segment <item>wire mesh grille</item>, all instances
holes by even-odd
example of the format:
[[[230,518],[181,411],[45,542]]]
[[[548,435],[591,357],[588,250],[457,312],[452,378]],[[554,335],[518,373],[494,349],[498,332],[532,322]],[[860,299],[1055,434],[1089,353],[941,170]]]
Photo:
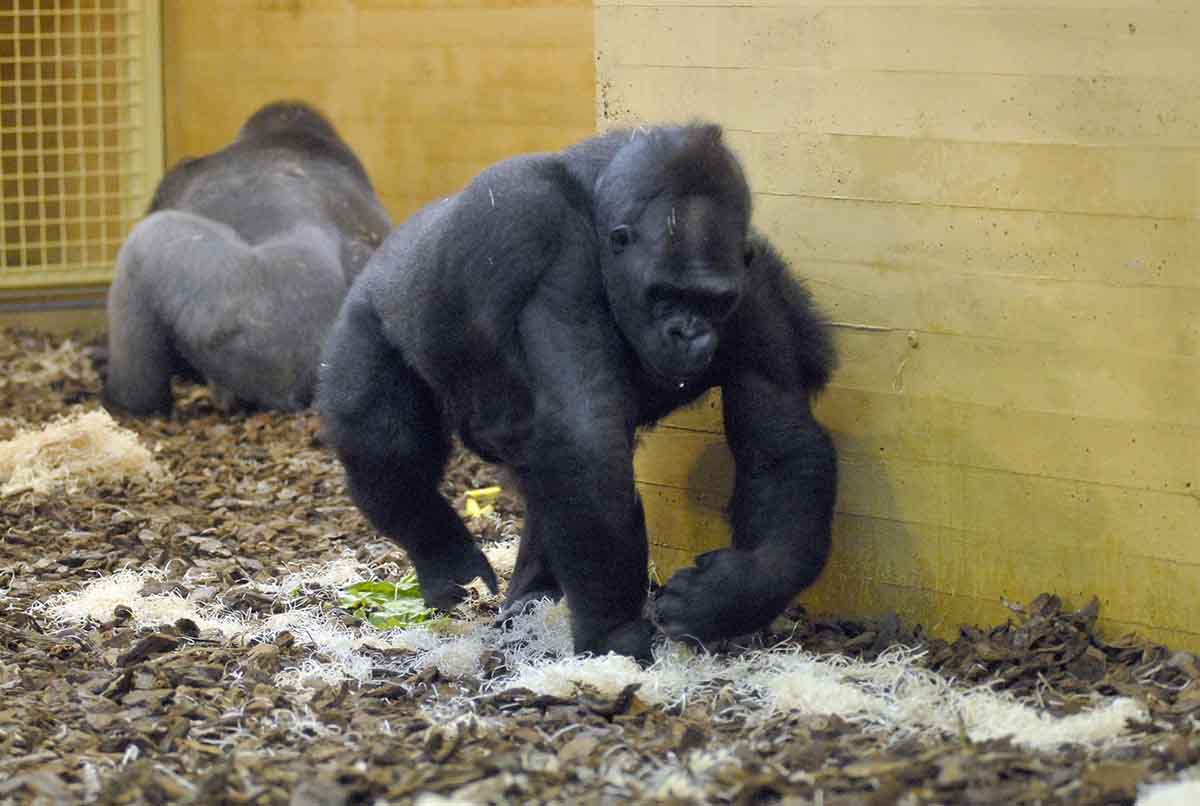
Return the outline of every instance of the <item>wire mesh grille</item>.
[[[0,289],[103,283],[110,279],[116,252],[133,223],[140,217],[161,171],[161,106],[157,98],[161,66],[157,61],[158,18],[156,0],[0,0]]]

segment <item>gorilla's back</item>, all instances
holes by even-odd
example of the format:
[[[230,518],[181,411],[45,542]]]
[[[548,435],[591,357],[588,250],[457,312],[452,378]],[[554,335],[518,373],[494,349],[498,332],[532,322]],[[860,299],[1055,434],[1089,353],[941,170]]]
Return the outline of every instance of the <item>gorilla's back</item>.
[[[306,133],[273,133],[259,138],[237,141],[213,154],[179,163],[162,182],[151,204],[150,212],[166,209],[185,210],[231,227],[251,246],[301,223],[335,227],[340,235],[347,238],[362,230],[380,240],[391,226],[358,159],[339,142]]]

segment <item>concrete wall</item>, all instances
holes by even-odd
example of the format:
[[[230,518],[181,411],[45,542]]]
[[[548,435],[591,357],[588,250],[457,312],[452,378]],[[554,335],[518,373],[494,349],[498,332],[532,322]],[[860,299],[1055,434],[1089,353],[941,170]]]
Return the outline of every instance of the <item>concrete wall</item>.
[[[164,0],[164,69],[167,162],[210,151],[228,142],[245,119],[263,103],[285,97],[310,100],[327,113],[361,158],[393,216],[402,219],[423,204],[457,189],[488,164],[516,153],[557,148],[594,132],[593,11],[588,0],[208,0]]]
[[[899,612],[941,630],[1003,617],[1002,596],[1020,602],[1048,589],[1078,604],[1098,594],[1109,630],[1135,630],[1194,649],[1200,647],[1200,254],[1200,18],[1193,0],[820,0],[708,2],[697,0],[600,0],[596,14],[599,125],[707,117],[723,122],[754,183],[757,224],[775,240],[835,319],[843,366],[818,408],[840,445],[842,477],[832,567],[806,598],[815,609],[851,613]],[[669,568],[726,539],[718,511],[730,483],[715,400],[646,438],[638,469],[660,567]]]

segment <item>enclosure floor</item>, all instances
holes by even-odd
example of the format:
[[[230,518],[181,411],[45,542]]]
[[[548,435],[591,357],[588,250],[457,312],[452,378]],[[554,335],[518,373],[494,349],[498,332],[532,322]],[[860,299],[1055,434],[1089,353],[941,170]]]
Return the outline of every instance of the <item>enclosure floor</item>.
[[[168,475],[151,486],[112,484],[38,498],[30,495],[0,499],[0,802],[166,802],[283,804],[541,802],[557,803],[664,802],[876,804],[956,803],[1131,804],[1147,784],[1175,780],[1200,761],[1200,740],[1193,717],[1200,707],[1196,657],[1129,639],[1108,644],[1092,633],[1095,612],[1068,613],[1052,595],[1025,606],[1006,625],[965,629],[954,643],[926,639],[923,630],[888,619],[866,623],[790,613],[769,634],[714,649],[733,657],[747,646],[796,645],[804,650],[870,660],[900,643],[921,650],[920,665],[961,683],[989,682],[1053,716],[1072,715],[1117,694],[1138,699],[1151,716],[1116,745],[1032,751],[1006,739],[974,743],[962,735],[898,739],[895,733],[836,716],[786,712],[750,717],[733,702],[651,706],[636,695],[548,697],[520,691],[486,692],[483,679],[448,680],[428,670],[400,678],[298,688],[276,685],[277,674],[304,659],[295,635],[249,646],[214,639],[184,622],[138,632],[120,611],[109,621],[61,629],[46,617],[45,602],[123,568],[161,570],[145,590],[217,602],[250,618],[277,611],[279,602],[255,593],[255,583],[348,556],[372,567],[406,563],[403,554],[369,528],[346,498],[340,468],[320,441],[314,414],[219,416],[203,387],[182,387],[174,418],[119,421],[138,434]],[[0,443],[69,411],[97,408],[97,379],[83,348],[43,334],[0,332]],[[445,488],[457,507],[466,490],[498,482],[493,468],[457,452]],[[471,521],[484,542],[520,529],[520,504],[506,492],[497,503],[498,518]],[[473,722],[445,721],[439,706],[460,693],[472,696]],[[485,616],[494,605],[482,599],[472,605]],[[622,775],[594,775],[600,764]],[[703,767],[719,754],[720,769]]]

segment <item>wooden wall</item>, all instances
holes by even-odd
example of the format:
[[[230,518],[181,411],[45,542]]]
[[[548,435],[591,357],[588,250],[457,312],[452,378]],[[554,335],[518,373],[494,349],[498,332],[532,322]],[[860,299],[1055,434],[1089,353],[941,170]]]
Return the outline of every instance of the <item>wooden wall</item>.
[[[399,220],[423,204],[455,190],[488,164],[516,153],[557,148],[594,132],[593,10],[588,0],[164,0],[164,71],[167,162],[217,149],[232,138],[243,121],[261,104],[283,97],[307,99],[324,110],[360,156],[391,213]]]
[[[806,600],[817,610],[853,613],[899,612],[941,630],[1003,618],[1002,597],[1020,601],[1050,590],[1079,605],[1098,594],[1105,624],[1200,649],[1200,82],[1200,14],[1192,0],[732,0],[599,0],[596,25],[600,125],[707,117],[723,122],[754,183],[757,225],[772,236],[835,319],[843,366],[818,408],[841,448],[841,472],[834,561]],[[719,512],[730,482],[715,400],[647,437],[637,465],[659,564],[667,569],[726,539]]]

